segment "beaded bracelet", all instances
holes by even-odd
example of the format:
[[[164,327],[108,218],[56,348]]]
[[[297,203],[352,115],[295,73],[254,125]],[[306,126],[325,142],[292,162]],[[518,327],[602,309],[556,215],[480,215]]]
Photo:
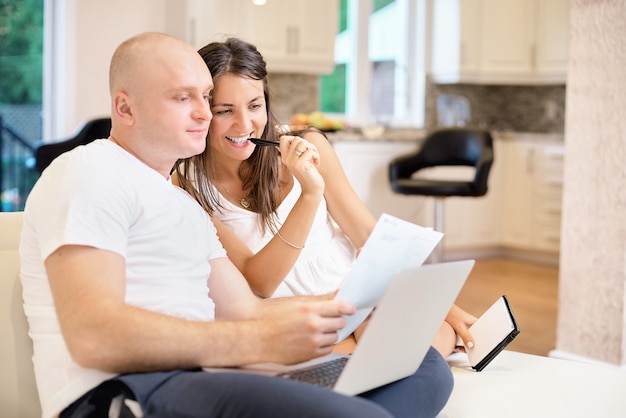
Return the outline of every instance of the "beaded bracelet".
[[[296,249],[300,250],[304,248],[304,245],[300,246],[296,245],[291,242],[287,240],[281,235],[279,231],[277,231],[276,235],[286,244],[295,249]]]

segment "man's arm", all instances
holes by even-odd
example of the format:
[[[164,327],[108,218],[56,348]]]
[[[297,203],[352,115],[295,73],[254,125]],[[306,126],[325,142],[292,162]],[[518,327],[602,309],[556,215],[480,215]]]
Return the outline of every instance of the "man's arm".
[[[233,264],[226,257],[211,261],[212,271],[209,282],[210,294],[216,304],[216,319],[224,319],[255,318],[258,333],[257,340],[250,340],[263,353],[261,361],[268,361],[287,364],[300,362],[330,353],[337,340],[337,330],[346,326],[342,315],[351,315],[356,311],[351,304],[333,299],[332,295],[316,296],[304,296],[270,299],[260,299],[253,295],[245,279]]]
[[[350,307],[331,301],[312,303],[294,301],[264,316],[261,302],[246,287],[245,279],[226,258],[214,260],[210,283],[230,283],[224,286],[216,286],[217,295],[225,295],[227,303],[235,298],[229,291],[238,291],[240,300],[228,311],[231,318],[261,318],[235,321],[223,320],[208,322],[186,320],[127,305],[124,300],[126,283],[124,258],[118,254],[90,247],[66,245],[59,248],[46,259],[45,263],[63,336],[74,360],[81,366],[116,373],[177,369],[204,366],[210,367],[231,366],[268,361],[287,363],[302,361],[326,353],[335,330],[343,325],[340,315],[350,311]]]

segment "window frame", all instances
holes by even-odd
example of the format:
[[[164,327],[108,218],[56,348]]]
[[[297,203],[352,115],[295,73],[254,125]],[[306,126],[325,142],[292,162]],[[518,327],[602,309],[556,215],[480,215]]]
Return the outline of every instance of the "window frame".
[[[432,0],[395,0],[396,15],[406,17],[397,22],[400,27],[399,31],[407,35],[398,40],[398,53],[395,58],[396,65],[395,76],[394,113],[388,120],[377,120],[371,113],[370,99],[372,79],[372,62],[376,59],[375,55],[370,57],[373,42],[370,42],[370,19],[373,8],[373,0],[348,0],[347,13],[348,29],[337,37],[335,51],[335,60],[337,64],[346,64],[346,111],[343,115],[350,124],[356,126],[382,122],[392,126],[420,128],[424,126],[427,56],[428,51],[427,44],[429,29],[427,15],[428,10],[432,10]],[[343,51],[348,52],[342,56]]]

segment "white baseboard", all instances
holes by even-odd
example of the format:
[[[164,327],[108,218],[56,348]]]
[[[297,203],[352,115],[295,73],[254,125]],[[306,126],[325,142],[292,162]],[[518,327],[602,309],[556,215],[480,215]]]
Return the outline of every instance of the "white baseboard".
[[[610,363],[604,362],[594,359],[578,355],[564,351],[554,349],[556,350],[552,350],[548,353],[548,357],[579,362],[584,363],[605,367],[609,368],[622,370],[626,371],[626,365],[621,366]]]
[[[475,248],[452,248],[444,249],[443,256],[444,261],[453,261],[465,259],[475,259],[479,260],[493,258],[507,258],[521,261],[559,267],[559,254],[547,252],[508,248],[506,247],[477,247]]]

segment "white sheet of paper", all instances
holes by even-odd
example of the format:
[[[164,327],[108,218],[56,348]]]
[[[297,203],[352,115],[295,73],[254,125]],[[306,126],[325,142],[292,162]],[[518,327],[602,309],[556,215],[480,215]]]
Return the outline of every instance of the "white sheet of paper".
[[[431,228],[426,228],[388,214],[382,213],[371,234],[362,249],[350,272],[344,280],[336,296],[337,299],[345,300],[356,306],[357,312],[353,315],[345,317],[347,324],[339,333],[339,341],[343,340],[353,332],[369,314],[379,301],[396,273],[407,268],[416,267],[422,265],[442,238],[444,233],[435,231]]]

